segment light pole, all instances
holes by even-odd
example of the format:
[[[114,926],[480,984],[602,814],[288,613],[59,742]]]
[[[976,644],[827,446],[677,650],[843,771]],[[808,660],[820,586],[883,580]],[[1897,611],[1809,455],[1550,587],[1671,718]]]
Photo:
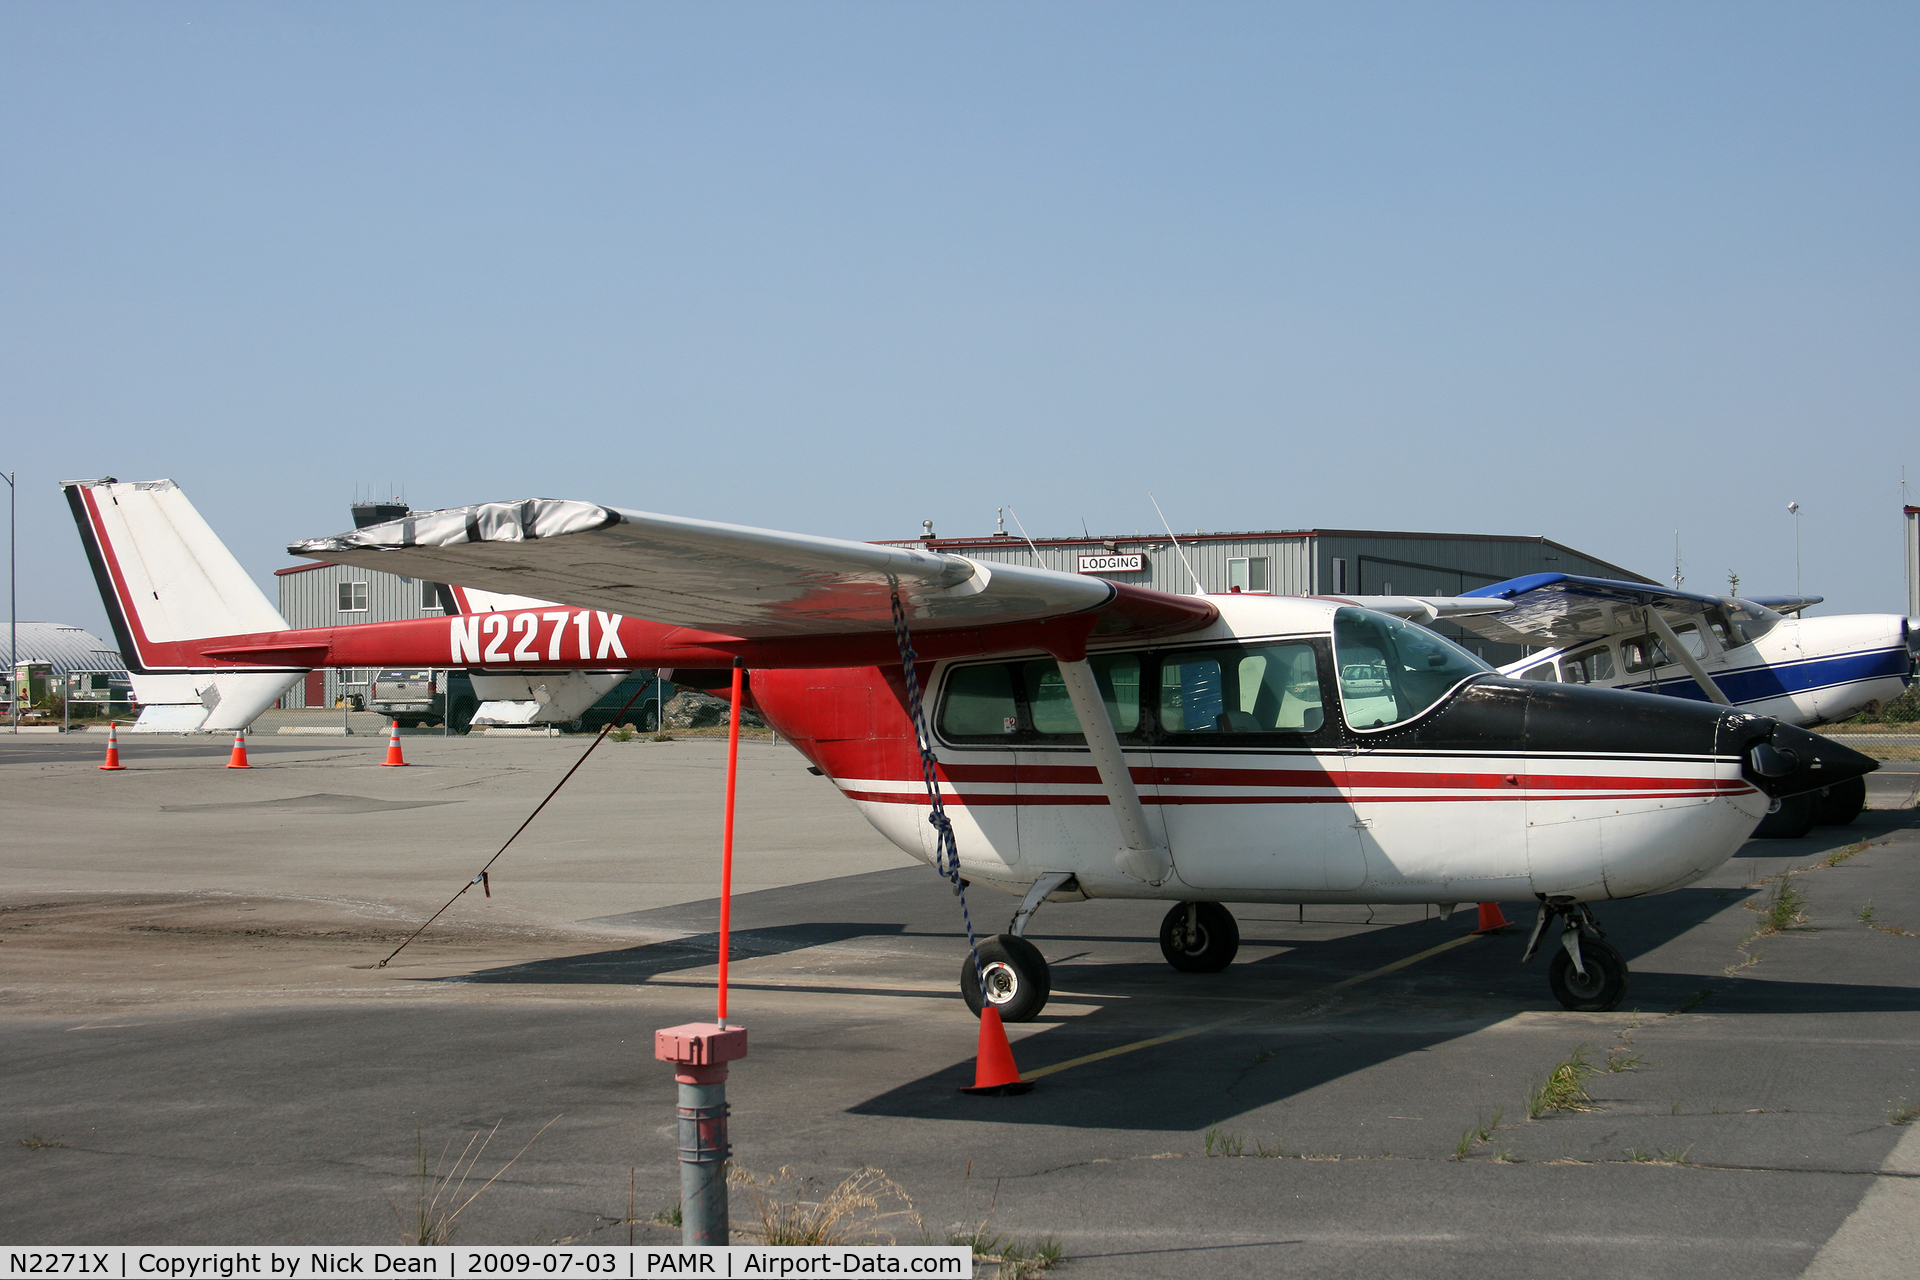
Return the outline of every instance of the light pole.
[[[9,486],[9,580],[10,612],[9,668],[8,677],[10,690],[11,731],[17,735],[18,729],[20,692],[18,686],[17,638],[17,537],[15,472],[9,472],[4,474]]]
[[[1800,534],[1798,522],[1798,515],[1801,505],[1796,501],[1790,501],[1787,508],[1794,518],[1795,561],[1796,565],[1796,597],[1802,593],[1801,576],[1801,561]]]

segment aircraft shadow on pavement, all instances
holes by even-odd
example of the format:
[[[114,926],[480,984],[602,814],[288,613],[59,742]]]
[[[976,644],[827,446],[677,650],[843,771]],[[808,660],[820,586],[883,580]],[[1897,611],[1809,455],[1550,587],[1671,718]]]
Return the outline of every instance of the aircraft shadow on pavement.
[[[971,1081],[972,1063],[954,1063],[848,1108],[854,1114],[1135,1130],[1197,1131],[1387,1061],[1460,1038],[1526,1011],[1559,1012],[1546,984],[1547,948],[1525,967],[1517,963],[1532,921],[1529,915],[1506,934],[1461,947],[1339,994],[1326,987],[1460,936],[1460,922],[1420,921],[1342,938],[1291,944],[1293,950],[1213,975],[1181,975],[1154,964],[1055,964],[1054,987],[1094,999],[1095,1010],[1018,1041],[1017,1058],[1027,1071],[1234,1016],[1234,1002],[1271,998],[1272,1012],[1044,1077],[1031,1095],[984,1101],[956,1092]],[[1625,1005],[1660,1013],[1694,1002],[1713,1012],[1755,1015],[1920,1011],[1920,988],[1788,981],[1636,969]],[[1687,889],[1602,912],[1610,937],[1630,959],[1672,941],[1747,895],[1740,890]],[[1050,954],[1069,948],[1074,938],[1041,939]],[[1102,993],[1130,996],[1099,1007]]]
[[[1824,826],[1815,827],[1805,836],[1794,839],[1750,839],[1731,856],[1736,859],[1764,859],[1797,857],[1858,841],[1869,840],[1897,831],[1911,829],[1920,824],[1920,809],[1864,810],[1852,823],[1842,827]]]
[[[429,981],[461,983],[588,984],[632,985],[656,974],[709,967],[717,963],[719,939],[717,931],[609,951],[550,958]],[[733,930],[731,954],[736,960],[784,954],[870,936],[899,934],[905,926],[829,921]]]

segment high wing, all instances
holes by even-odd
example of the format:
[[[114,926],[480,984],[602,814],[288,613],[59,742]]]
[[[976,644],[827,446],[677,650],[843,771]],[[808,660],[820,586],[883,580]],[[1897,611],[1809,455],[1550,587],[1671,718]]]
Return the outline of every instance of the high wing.
[[[897,590],[915,631],[971,630],[1089,615],[1095,634],[1169,634],[1209,625],[1218,612],[1200,598],[1175,596],[1094,578],[916,549],[890,547],[607,507],[585,502],[536,498],[425,512],[331,537],[292,544],[292,554],[611,612],[748,640],[831,638],[891,631],[891,596]]]
[[[1439,620],[1456,621],[1468,617],[1502,614],[1513,607],[1505,599],[1467,596],[1451,597],[1363,596],[1319,597],[1350,603],[1363,608],[1424,624]]]
[[[1496,616],[1468,616],[1457,619],[1459,625],[1492,642],[1554,647],[1649,629],[1649,610],[1668,623],[1699,616],[1711,608],[1729,608],[1728,598],[1644,584],[1552,573],[1525,576],[1469,591],[1466,596],[1505,601],[1509,608]],[[1804,604],[1816,603],[1816,598],[1804,598]]]

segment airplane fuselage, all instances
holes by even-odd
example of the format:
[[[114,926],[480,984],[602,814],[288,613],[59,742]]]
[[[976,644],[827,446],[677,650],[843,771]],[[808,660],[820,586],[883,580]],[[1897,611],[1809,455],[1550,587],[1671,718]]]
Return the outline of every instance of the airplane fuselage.
[[[1830,617],[1782,618],[1763,634],[1743,642],[1723,625],[1678,625],[1677,635],[1734,707],[1802,727],[1834,722],[1883,705],[1900,695],[1910,682],[1912,667],[1907,620],[1899,615],[1847,615]],[[1585,684],[1705,702],[1708,695],[1659,639],[1651,634],[1575,644],[1538,653],[1500,669],[1519,678]]]

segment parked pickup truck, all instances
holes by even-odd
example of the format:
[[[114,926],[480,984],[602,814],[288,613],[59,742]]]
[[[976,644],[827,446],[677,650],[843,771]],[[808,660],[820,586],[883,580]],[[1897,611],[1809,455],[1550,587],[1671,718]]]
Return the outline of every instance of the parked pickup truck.
[[[444,724],[451,696],[453,731],[466,734],[482,704],[467,670],[460,669],[386,669],[375,672],[366,708],[406,727]],[[595,731],[611,723],[638,691],[645,690],[621,719],[639,729],[652,730],[658,726],[662,692],[671,697],[672,685],[656,683],[653,671],[634,671],[577,717],[558,726],[567,732]]]

